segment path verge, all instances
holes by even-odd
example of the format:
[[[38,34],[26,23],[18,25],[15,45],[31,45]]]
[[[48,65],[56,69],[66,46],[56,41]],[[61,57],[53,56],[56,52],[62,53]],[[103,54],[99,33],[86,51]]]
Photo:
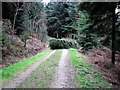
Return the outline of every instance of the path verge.
[[[77,88],[111,88],[111,84],[106,81],[103,77],[103,75],[99,72],[91,65],[83,58],[82,54],[77,52],[78,51],[74,49],[70,49],[69,52],[70,52],[70,56],[72,63],[75,68],[75,80]]]

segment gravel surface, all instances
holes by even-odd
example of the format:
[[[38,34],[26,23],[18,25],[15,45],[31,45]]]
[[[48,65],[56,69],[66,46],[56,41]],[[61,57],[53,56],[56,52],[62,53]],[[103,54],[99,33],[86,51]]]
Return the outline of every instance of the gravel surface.
[[[62,52],[61,58],[58,66],[56,70],[56,72],[54,76],[53,82],[51,84],[51,88],[75,88],[74,80],[74,76],[73,78],[74,74],[73,76],[74,71],[70,61],[69,54],[67,49],[64,49]]]

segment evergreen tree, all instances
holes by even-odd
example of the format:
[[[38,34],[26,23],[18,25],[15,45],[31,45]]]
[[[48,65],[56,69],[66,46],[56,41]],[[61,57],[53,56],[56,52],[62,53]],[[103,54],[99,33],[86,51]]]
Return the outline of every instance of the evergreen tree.
[[[68,30],[68,28],[64,26],[70,25],[68,26],[72,25],[75,19],[74,15],[75,17],[74,3],[72,4],[73,3],[61,2],[50,2],[46,7],[47,18],[48,34],[53,37],[59,38],[63,38],[62,37],[67,35],[64,35],[70,32],[70,30]],[[70,27],[69,29],[71,29]]]

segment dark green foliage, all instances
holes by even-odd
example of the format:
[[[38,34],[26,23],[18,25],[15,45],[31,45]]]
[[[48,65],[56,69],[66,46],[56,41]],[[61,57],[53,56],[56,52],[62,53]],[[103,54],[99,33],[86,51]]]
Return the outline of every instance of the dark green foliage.
[[[49,40],[49,45],[51,49],[63,49],[74,48],[78,48],[78,44],[75,40],[61,39],[56,39],[54,38],[53,40],[53,38]]]
[[[46,7],[47,21],[47,25],[48,27],[47,32],[48,30],[48,35],[52,37],[59,38],[65,37],[68,33],[72,32],[72,29],[74,33],[74,29],[65,27],[66,25],[68,26],[69,24],[69,26],[73,24],[75,21],[75,13],[76,15],[75,7],[75,3],[61,2],[50,2]]]
[[[113,8],[113,4],[115,3],[107,2],[99,2],[101,3],[95,2],[82,2],[84,3],[80,3],[78,6],[78,9],[81,11],[86,11],[88,13],[92,23],[91,27],[89,27],[89,29],[91,32],[92,33],[97,35],[97,37],[101,37],[101,38],[100,40],[102,45],[106,46],[111,48],[112,34],[112,21],[113,23],[112,18],[113,18],[112,14],[114,13],[113,10],[114,9],[115,11],[115,8]]]
[[[83,29],[83,32],[81,33],[86,33],[86,38],[91,37],[90,33],[91,34],[92,33],[96,35],[98,35],[96,36],[101,38],[99,40],[100,42],[103,46],[106,46],[112,49],[112,64],[116,63],[115,62],[115,51],[119,49],[119,35],[120,34],[116,34],[116,32],[115,28],[117,28],[117,24],[118,24],[119,27],[119,23],[117,23],[115,26],[116,21],[118,17],[115,18],[115,11],[117,4],[117,2],[114,3],[110,2],[106,2],[108,3],[104,2],[99,3],[97,2],[82,2],[84,3],[80,3],[79,8],[78,6],[79,11],[84,12],[84,11],[88,13],[89,17],[88,19],[89,21],[89,23],[88,23],[85,23],[85,22],[86,20],[83,21],[84,23],[81,24],[80,25],[80,26],[84,25],[82,29]],[[87,40],[90,41],[89,44],[87,44],[85,43],[84,47],[87,46],[85,47],[90,47],[90,49],[92,44],[90,40],[91,39]],[[91,23],[92,23],[91,25],[86,28],[87,24],[90,25],[88,24]],[[87,34],[87,32],[88,30],[89,31],[88,33],[90,34]],[[118,32],[119,32],[118,28],[117,31]],[[85,14],[83,17],[84,19]],[[117,37],[115,36],[117,35]]]
[[[1,27],[3,28],[0,28],[0,46],[4,47],[5,46],[9,46],[10,43],[11,45],[10,37],[7,36],[9,35],[5,32],[8,32],[7,28],[5,31],[5,27]],[[4,22],[5,22],[5,21],[4,20]]]
[[[76,37],[77,42],[81,45],[79,46],[82,46],[84,51],[85,50],[92,49],[93,47],[97,47],[99,42],[98,40],[97,42],[98,38],[99,37],[95,36],[97,35],[91,32],[91,27],[93,24],[88,13],[85,11],[79,11],[79,18],[77,19],[76,26],[75,25],[77,32],[78,30],[78,33]]]
[[[15,34],[19,36],[20,35],[23,33],[24,29],[23,24],[22,24],[26,19],[25,18],[27,17],[22,17],[24,13],[23,11],[21,12],[19,12],[16,18],[15,23],[15,28],[14,26],[15,30]]]
[[[78,32],[77,40],[81,46],[86,47],[84,46],[88,46],[88,44],[85,43],[89,43],[89,47],[90,46],[96,46],[94,47],[101,45],[99,44],[106,46],[110,48],[112,47],[112,23],[113,17],[112,15],[114,14],[115,8],[113,8],[114,3],[115,5],[118,3],[104,2],[99,2],[101,3],[95,2],[83,2],[78,5],[78,9],[79,17],[77,21],[76,27],[79,33]],[[119,21],[115,24],[117,25],[116,28],[116,50],[118,50],[119,46],[119,35],[120,37],[119,32]],[[119,15],[119,13],[116,18],[117,19]]]
[[[92,36],[88,38],[83,36],[79,36],[75,37],[78,39],[76,39],[80,46],[83,47],[83,50],[88,50],[93,48],[94,47],[100,47],[101,45],[99,41],[98,42],[98,38],[92,35],[90,35]]]
[[[29,32],[24,32],[21,36],[20,34],[20,38],[24,43],[24,47],[26,47],[27,40],[30,39],[28,33]]]
[[[90,49],[94,47],[98,47],[102,45],[104,45],[110,47],[111,47],[111,40],[112,22],[112,11],[111,13],[112,7],[112,3],[105,3],[89,2],[85,2],[78,4],[78,11],[76,10],[76,6],[77,4],[75,3],[71,4],[73,3],[63,2],[60,2],[56,3],[49,3],[46,8],[48,10],[46,10],[48,21],[48,34],[51,36],[58,38],[69,36],[74,34],[74,39],[73,36],[71,38],[76,40],[80,45],[81,46],[82,46],[84,50],[86,50]],[[68,5],[67,6],[67,7],[64,6]],[[101,6],[105,5],[104,6],[104,7]]]
[[[120,11],[116,13],[116,43],[115,47],[117,47],[115,49],[117,50],[115,51],[120,51]],[[120,9],[120,1],[117,6],[117,9]]]
[[[25,3],[21,2],[6,2],[8,3],[3,3],[3,10],[6,10],[7,10],[8,14],[10,14],[10,16],[6,14],[5,13],[5,11],[3,12],[4,18],[10,19],[10,20],[12,23],[11,27],[12,27],[13,34],[17,34],[15,35],[20,36],[23,35],[24,37],[24,33],[37,33],[41,40],[44,41],[45,41],[47,34],[46,28],[47,30],[46,23],[46,17],[43,3],[39,2],[23,2]],[[8,17],[10,18],[7,18]]]

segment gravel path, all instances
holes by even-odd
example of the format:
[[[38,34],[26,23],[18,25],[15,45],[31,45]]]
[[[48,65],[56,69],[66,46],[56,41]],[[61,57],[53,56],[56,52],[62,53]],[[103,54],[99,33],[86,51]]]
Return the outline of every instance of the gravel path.
[[[23,72],[18,75],[15,79],[11,80],[7,83],[3,85],[3,88],[15,88],[23,82],[35,69],[36,71],[36,69],[41,63],[47,59],[54,53],[55,53],[55,49],[54,51],[52,51],[49,55],[44,58],[39,60],[36,62]]]
[[[75,88],[73,75],[74,71],[71,64],[69,57],[69,54],[67,49],[64,49],[62,52],[61,58],[59,64],[59,66],[57,67],[55,75],[52,83],[51,84],[51,88]]]

